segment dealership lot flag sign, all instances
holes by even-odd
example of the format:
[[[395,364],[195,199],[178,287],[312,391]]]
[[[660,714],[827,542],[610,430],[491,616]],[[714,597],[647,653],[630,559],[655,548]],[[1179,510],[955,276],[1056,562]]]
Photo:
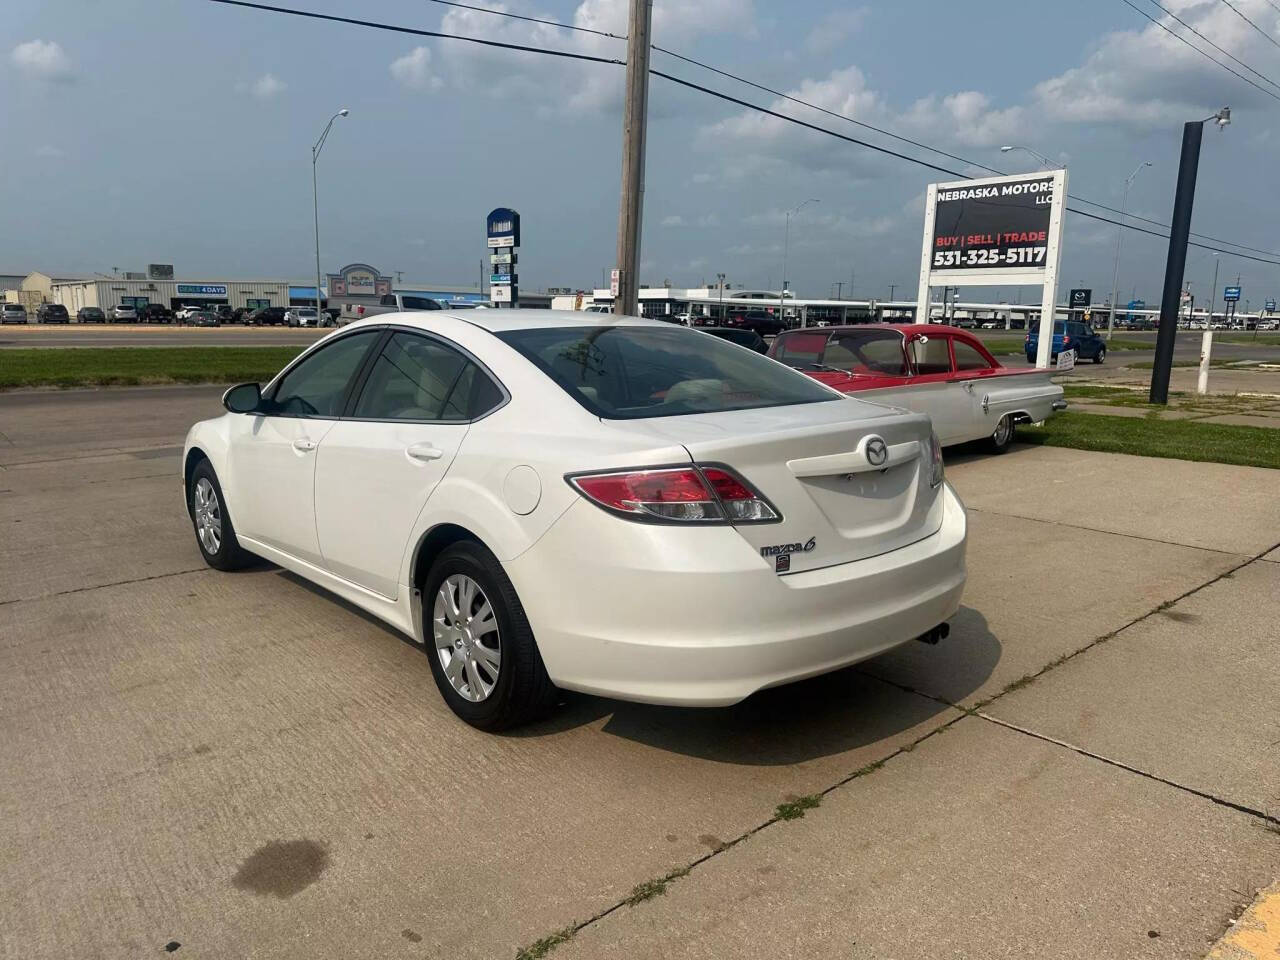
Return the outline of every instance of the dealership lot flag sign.
[[[518,275],[513,271],[518,258],[515,250],[520,244],[520,215],[515,210],[508,208],[496,208],[489,213],[486,219],[487,245],[491,251],[490,258],[491,266],[490,285],[491,299],[496,303],[509,303],[513,309],[518,306]]]
[[[929,322],[931,288],[935,285],[976,286],[1036,285],[1042,288],[1042,323],[1053,320],[1059,270],[1067,174],[1065,170],[934,184],[928,186],[916,321]],[[1038,367],[1047,369],[1052,352],[1051,326],[1039,337]]]

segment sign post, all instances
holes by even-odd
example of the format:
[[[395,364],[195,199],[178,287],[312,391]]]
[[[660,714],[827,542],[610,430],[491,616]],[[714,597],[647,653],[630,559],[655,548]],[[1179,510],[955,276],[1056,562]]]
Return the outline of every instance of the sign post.
[[[1066,169],[1049,172],[931,184],[928,188],[916,315],[916,323],[930,323],[930,293],[936,274],[951,286],[1033,285],[1042,287],[1041,324],[1036,367],[1047,370],[1052,352],[1052,336],[1067,184]]]
[[[507,303],[512,308],[518,308],[518,275],[513,271],[518,260],[516,249],[520,244],[520,216],[515,210],[508,208],[495,208],[486,217],[487,245],[490,251],[490,290],[494,304]]]

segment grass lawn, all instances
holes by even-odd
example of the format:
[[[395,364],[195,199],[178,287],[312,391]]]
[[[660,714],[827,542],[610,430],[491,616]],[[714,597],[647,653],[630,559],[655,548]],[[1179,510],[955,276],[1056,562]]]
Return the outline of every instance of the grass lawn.
[[[304,347],[212,347],[24,348],[0,350],[0,388],[47,386],[63,387],[181,383],[227,383],[268,380],[301,351]]]
[[[1191,421],[1139,419],[1067,411],[1052,418],[1043,427],[1018,427],[1017,440],[1025,443],[1155,457],[1256,466],[1280,469],[1280,429],[1208,424]]]

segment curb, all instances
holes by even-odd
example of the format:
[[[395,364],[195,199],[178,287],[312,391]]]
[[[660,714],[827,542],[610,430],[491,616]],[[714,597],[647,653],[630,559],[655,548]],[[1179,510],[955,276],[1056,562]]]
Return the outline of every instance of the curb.
[[[1234,922],[1228,931],[1207,954],[1205,960],[1260,960],[1280,956],[1280,881],[1259,892],[1253,904]]]

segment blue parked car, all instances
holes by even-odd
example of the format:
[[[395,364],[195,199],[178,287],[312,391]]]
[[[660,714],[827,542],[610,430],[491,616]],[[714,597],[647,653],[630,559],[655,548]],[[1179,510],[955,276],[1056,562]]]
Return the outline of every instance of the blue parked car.
[[[1095,364],[1104,363],[1106,356],[1106,343],[1103,337],[1094,332],[1092,328],[1082,321],[1055,321],[1051,361],[1054,362],[1059,352],[1066,349],[1075,349],[1077,360],[1091,359]],[[1034,364],[1037,356],[1039,326],[1038,322],[1033,322],[1025,339],[1025,351],[1028,364]]]

